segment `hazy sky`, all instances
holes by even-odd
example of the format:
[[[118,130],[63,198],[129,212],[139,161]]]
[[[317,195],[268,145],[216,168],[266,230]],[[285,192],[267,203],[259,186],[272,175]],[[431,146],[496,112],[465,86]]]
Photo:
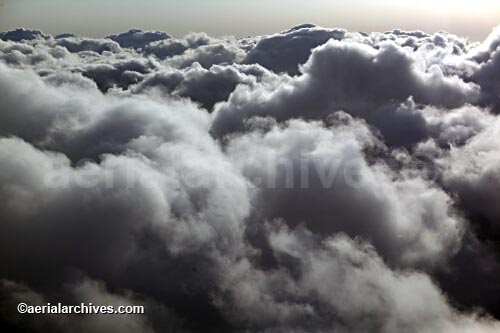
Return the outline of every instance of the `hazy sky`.
[[[495,25],[500,24],[500,1],[492,0],[426,0],[412,1],[390,0],[289,0],[285,1],[273,0],[139,0],[0,0],[0,31],[18,27],[37,28],[51,34],[68,32],[97,37],[134,28],[163,30],[177,36],[193,31],[204,31],[213,35],[256,35],[280,31],[299,23],[313,23],[327,27],[340,27],[355,31],[381,31],[394,28],[411,29],[418,29],[430,32],[445,30],[474,39],[483,39]]]

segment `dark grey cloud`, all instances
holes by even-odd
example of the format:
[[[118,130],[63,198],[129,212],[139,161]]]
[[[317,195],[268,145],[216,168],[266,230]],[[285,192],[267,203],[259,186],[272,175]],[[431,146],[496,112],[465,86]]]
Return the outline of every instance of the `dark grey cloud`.
[[[138,83],[142,81],[146,74],[150,73],[159,68],[154,61],[142,59],[129,59],[106,64],[89,65],[82,68],[82,74],[87,77],[95,81],[101,91],[105,92],[111,88],[116,87],[126,89],[130,86]]]
[[[61,34],[54,36],[54,39],[73,38],[79,37],[78,36],[78,35],[70,33],[64,33],[62,34]]]
[[[134,93],[141,93],[148,90],[159,90],[163,93],[183,97],[188,97],[192,100],[201,104],[201,106],[208,110],[212,110],[215,104],[219,102],[226,101],[230,95],[238,85],[255,85],[256,83],[272,79],[275,75],[262,67],[258,65],[241,65],[237,64],[224,66],[218,65],[214,65],[207,69],[203,68],[200,64],[195,63],[193,66],[182,69],[172,69],[167,71],[157,72],[147,76],[142,82],[132,89]]]
[[[138,29],[132,29],[126,32],[119,34],[106,36],[106,37],[119,43],[121,47],[127,48],[142,49],[150,43],[162,40],[166,40],[171,38],[171,36],[164,32],[158,31],[145,31]]]
[[[217,281],[219,260],[229,260],[243,251],[243,220],[249,209],[246,181],[234,168],[208,134],[209,115],[187,103],[178,103],[169,107],[144,99],[130,99],[133,105],[124,105],[121,99],[103,96],[97,91],[82,92],[78,101],[71,107],[73,97],[56,88],[47,86],[31,74],[23,83],[39,87],[39,100],[46,98],[46,107],[58,115],[70,112],[64,105],[72,109],[71,119],[80,123],[57,122],[54,114],[46,113],[46,131],[40,131],[35,141],[25,133],[14,133],[11,128],[4,127],[1,133],[7,136],[14,134],[79,159],[93,155],[96,147],[102,155],[99,163],[90,161],[74,167],[64,154],[39,150],[18,138],[2,138],[2,176],[1,197],[20,203],[19,198],[10,191],[16,187],[44,197],[48,200],[32,209],[30,214],[23,216],[18,209],[8,204],[2,207],[2,236],[15,237],[24,234],[23,246],[27,246],[23,261],[8,249],[15,245],[6,239],[2,243],[2,276],[15,281],[23,281],[43,291],[51,288],[51,281],[36,277],[41,269],[49,276],[60,276],[62,283],[71,270],[76,269],[106,282],[114,288],[130,289],[159,299],[169,307],[173,307],[187,320],[202,311],[217,312],[209,296]],[[29,104],[24,106],[24,120],[36,118],[42,114]],[[83,214],[68,223],[67,213],[74,210],[86,211],[91,215]],[[27,222],[34,219],[39,222],[40,230],[31,229]],[[179,284],[165,285],[160,276]],[[20,159],[4,158],[14,151]],[[16,104],[25,102],[19,96],[13,96]],[[195,326],[211,320],[208,316],[200,320]],[[83,253],[80,248],[87,247],[91,238],[93,244]],[[51,258],[59,249],[65,254]],[[121,281],[120,276],[131,276],[127,281]],[[37,165],[37,170],[30,169],[30,165]],[[86,180],[98,183],[85,185]],[[127,184],[135,178],[136,185]],[[80,191],[81,185],[89,191]],[[103,208],[95,211],[96,204]],[[224,258],[219,258],[219,253],[224,253]],[[12,75],[21,74],[15,70]],[[142,203],[135,202],[140,197]]]
[[[39,38],[47,39],[49,36],[45,34],[41,31],[39,30],[35,30],[20,28],[14,30],[3,32],[0,33],[0,39],[7,41],[15,41],[17,42],[25,40],[30,40],[34,39]]]
[[[500,113],[500,99],[499,95],[500,87],[500,81],[499,77],[500,73],[500,48],[493,52],[492,53],[490,59],[479,66],[470,77],[472,81],[480,85],[483,91],[483,96],[482,103],[487,106],[491,107],[496,114]]]
[[[346,33],[344,30],[336,29],[324,29],[309,24],[294,27],[287,31],[274,35],[266,36],[259,40],[255,47],[249,52],[243,62],[251,64],[257,63],[277,73],[281,72],[285,72],[291,75],[299,74],[299,65],[304,64],[310,56],[312,49],[325,43],[331,39],[339,40],[343,39]]]
[[[0,330],[10,332],[337,332],[498,332],[500,319],[498,242],[500,235],[498,203],[500,183],[498,93],[498,30],[480,45],[443,32],[430,35],[422,32],[397,30],[380,33],[356,33],[304,24],[278,34],[240,39],[233,37],[214,38],[200,32],[176,39],[163,32],[131,31],[96,40],[68,34],[53,37],[36,30],[18,30],[0,34],[0,307]],[[19,316],[14,308],[21,300],[35,305],[48,302],[145,305],[145,316]]]

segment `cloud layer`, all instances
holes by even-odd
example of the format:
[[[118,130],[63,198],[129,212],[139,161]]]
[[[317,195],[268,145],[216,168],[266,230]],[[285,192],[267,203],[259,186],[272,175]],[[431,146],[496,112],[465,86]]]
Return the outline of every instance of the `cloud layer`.
[[[497,332],[500,328],[500,259],[498,255],[500,235],[500,75],[500,30],[496,29],[484,42],[477,45],[445,32],[433,35],[398,30],[382,33],[357,33],[305,24],[271,36],[214,38],[198,32],[178,39],[164,32],[133,30],[101,39],[91,39],[68,34],[53,37],[36,30],[21,29],[0,33],[0,303],[0,330],[37,332],[418,332]],[[91,302],[104,305],[145,305],[145,316],[19,316],[14,307],[22,301],[32,304]]]

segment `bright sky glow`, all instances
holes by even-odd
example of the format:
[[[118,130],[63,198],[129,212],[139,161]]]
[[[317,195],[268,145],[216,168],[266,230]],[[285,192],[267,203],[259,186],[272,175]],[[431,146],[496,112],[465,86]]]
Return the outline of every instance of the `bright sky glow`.
[[[500,24],[500,0],[421,0],[417,1],[381,0],[250,0],[120,0],[0,0],[0,31],[17,27],[38,28],[50,33],[72,32],[83,35],[96,37],[135,28],[163,30],[178,36],[194,31],[204,31],[212,35],[255,35],[276,32],[300,23],[313,23],[327,27],[340,27],[355,31],[382,31],[395,28],[432,32],[444,30],[476,40],[483,39],[496,25]]]

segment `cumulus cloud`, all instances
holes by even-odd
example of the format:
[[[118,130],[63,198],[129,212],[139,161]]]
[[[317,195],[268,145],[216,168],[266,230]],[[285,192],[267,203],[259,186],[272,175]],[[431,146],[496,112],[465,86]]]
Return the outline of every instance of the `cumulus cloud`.
[[[452,147],[447,158],[442,160],[445,169],[443,172],[443,181],[446,187],[458,194],[461,204],[465,206],[468,213],[474,216],[482,222],[486,228],[490,228],[494,233],[499,231],[500,212],[499,207],[494,204],[499,199],[497,190],[500,184],[499,144],[500,124],[499,119],[494,119],[486,126],[483,131],[471,139],[464,145],[460,147]]]
[[[318,242],[310,233],[302,228],[292,232],[286,227],[277,224],[270,227],[268,234],[271,247],[283,269],[270,272],[256,272],[249,269],[248,264],[242,263],[228,273],[229,287],[235,290],[232,300],[237,309],[231,312],[237,318],[253,324],[256,331],[266,330],[280,332],[321,332],[325,331],[348,332],[376,331],[381,332],[399,332],[403,330],[410,332],[467,332],[471,331],[486,332],[493,332],[498,329],[498,324],[473,316],[460,314],[450,308],[444,296],[436,288],[426,275],[414,272],[391,271],[387,268],[371,246],[341,235]],[[245,310],[243,319],[238,311],[241,307]]]
[[[247,63],[257,63],[275,72],[286,72],[292,75],[299,74],[299,65],[305,63],[309,57],[312,49],[325,43],[331,39],[339,40],[344,38],[345,34],[345,30],[335,29],[325,29],[308,24],[297,26],[278,34],[269,36],[264,36],[248,54],[244,60]]]
[[[198,62],[184,69],[173,69],[166,71],[157,72],[147,76],[142,82],[132,89],[134,93],[141,93],[150,90],[158,90],[166,94],[183,97],[188,97],[192,100],[199,103],[207,110],[212,110],[216,103],[226,101],[230,95],[238,85],[254,85],[259,82],[264,82],[273,80],[277,76],[258,65],[238,65],[240,64],[222,66],[220,65],[214,65],[207,69],[203,68]]]
[[[126,89],[130,86],[141,82],[144,78],[145,74],[151,73],[158,68],[157,64],[152,60],[138,59],[129,59],[125,60],[119,60],[113,63],[91,64],[80,69],[83,75],[95,81],[101,91],[105,92],[110,89],[115,87]]]
[[[172,37],[165,32],[157,31],[143,31],[139,29],[132,29],[126,32],[119,34],[106,36],[106,37],[119,43],[121,47],[128,48],[141,49],[143,48],[152,42],[169,39]]]
[[[184,52],[189,49],[195,49],[201,46],[210,44],[213,39],[206,34],[202,33],[193,33],[188,35],[181,39],[176,39],[172,38],[152,43],[145,48],[144,52],[147,54],[151,54],[162,60],[171,57],[182,54]]]
[[[38,38],[41,38],[45,39],[49,37],[49,36],[43,33],[42,31],[38,30],[27,29],[21,28],[19,28],[11,31],[1,32],[0,35],[0,39],[8,41],[13,41],[17,42],[25,40],[30,40]]]
[[[116,53],[120,52],[120,48],[119,44],[114,42],[110,40],[102,40],[86,38],[78,37],[68,37],[64,38],[57,39],[56,44],[66,48],[70,52],[75,53],[87,51],[95,52],[101,54],[106,51],[109,52]]]
[[[194,63],[198,63],[205,68],[209,68],[213,65],[219,64],[220,65],[236,63],[241,62],[245,56],[246,52],[237,45],[235,45],[230,42],[218,42],[205,45],[203,45],[194,49],[188,49],[181,54],[176,55],[169,59],[167,63],[173,67],[184,68],[190,66]]]
[[[479,86],[465,82],[457,76],[445,76],[439,66],[435,65],[423,70],[419,66],[412,53],[392,42],[383,42],[376,48],[360,43],[337,41],[330,41],[315,49],[308,61],[302,68],[302,75],[294,78],[283,77],[282,82],[272,85],[264,85],[251,89],[243,87],[235,92],[228,101],[217,109],[214,124],[214,132],[219,135],[240,129],[244,119],[255,115],[260,116],[270,115],[280,120],[284,120],[300,116],[313,119],[324,118],[334,111],[343,110],[355,116],[370,117],[374,109],[383,107],[392,102],[401,102],[410,97],[419,103],[449,108],[458,107],[468,102],[474,102],[479,96]]]
[[[204,33],[192,33],[181,39],[177,39],[171,38],[149,43],[144,49],[144,53],[148,55],[153,55],[157,58],[165,61],[165,63],[174,68],[183,68],[191,66],[194,63],[198,63],[203,67],[207,69],[216,64],[220,65],[238,63],[242,61],[246,54],[246,49],[243,43],[232,37],[213,38]]]
[[[227,151],[248,178],[253,179],[261,189],[256,205],[259,216],[269,219],[282,218],[292,226],[303,224],[309,229],[323,235],[331,235],[341,232],[370,239],[381,255],[390,262],[405,265],[437,261],[445,254],[453,253],[453,248],[460,242],[461,222],[450,206],[451,198],[419,177],[412,176],[404,170],[393,171],[385,162],[380,163],[375,159],[385,147],[380,147],[365,125],[354,122],[347,125],[326,128],[317,123],[305,123],[294,119],[284,128],[274,128],[264,134],[254,133],[232,140]]]
[[[0,34],[0,311],[0,330],[44,332],[413,332],[498,332],[500,311],[500,259],[498,255],[500,182],[498,93],[498,29],[481,45],[450,34],[395,30],[379,33],[357,33],[305,24],[271,36],[215,38],[199,32],[177,39],[164,32],[134,29],[98,40],[65,33],[54,37],[37,30],[18,29]],[[101,305],[144,305],[145,315],[111,316],[19,316],[14,306],[22,301],[32,304],[90,302]]]

